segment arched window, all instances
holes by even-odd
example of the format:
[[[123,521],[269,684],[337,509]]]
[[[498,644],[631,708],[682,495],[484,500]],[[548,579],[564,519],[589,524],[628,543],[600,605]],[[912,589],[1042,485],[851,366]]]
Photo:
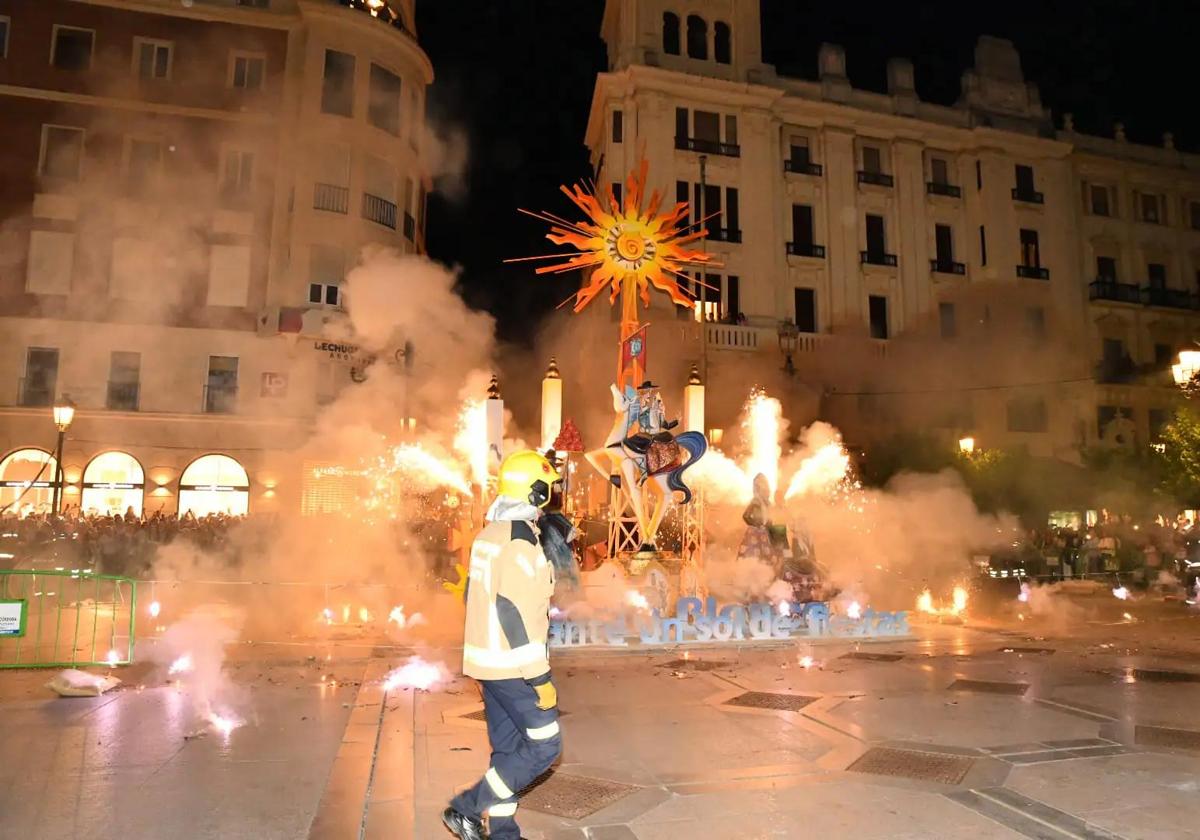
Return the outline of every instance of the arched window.
[[[687,19],[687,54],[689,58],[705,60],[708,58],[707,41],[707,24],[704,19],[696,15],[689,15]]]
[[[178,512],[182,516],[189,512],[198,518],[211,514],[244,515],[248,512],[249,482],[245,469],[234,459],[226,455],[210,454],[196,459],[184,471],[180,478]]]
[[[732,51],[731,44],[731,29],[728,23],[718,21],[714,23],[714,58],[717,63],[726,64],[730,64]]]
[[[674,55],[680,55],[680,21],[679,16],[671,12],[664,12],[662,23],[662,49],[665,54]]]
[[[23,516],[33,513],[49,513],[52,502],[56,465],[54,457],[41,449],[26,448],[12,452],[0,462],[0,513],[13,514]]]
[[[144,472],[142,466],[133,456],[121,451],[109,451],[101,454],[92,459],[84,470],[80,507],[84,513],[94,512],[103,515],[121,515],[130,510],[139,517],[142,513],[144,493]]]

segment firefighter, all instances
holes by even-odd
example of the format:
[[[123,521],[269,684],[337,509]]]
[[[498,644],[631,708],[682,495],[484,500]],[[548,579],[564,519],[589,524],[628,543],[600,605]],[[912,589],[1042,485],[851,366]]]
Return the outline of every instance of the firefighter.
[[[554,588],[554,569],[541,546],[538,521],[560,476],[548,459],[529,449],[509,455],[500,466],[497,498],[486,514],[488,522],[472,545],[466,592],[463,673],[480,681],[492,753],[489,768],[478,783],[456,796],[442,815],[445,826],[462,840],[520,840],[515,818],[518,793],[551,765],[561,752],[556,690],[551,678],[548,656],[549,605]]]

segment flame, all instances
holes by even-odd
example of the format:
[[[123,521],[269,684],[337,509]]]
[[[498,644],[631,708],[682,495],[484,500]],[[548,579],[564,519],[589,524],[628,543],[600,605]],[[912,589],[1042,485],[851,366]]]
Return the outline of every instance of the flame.
[[[449,675],[444,666],[426,661],[417,656],[412,656],[406,664],[390,672],[383,681],[383,688],[385,692],[400,688],[412,688],[423,691],[429,691],[440,683],[449,680]]]
[[[958,615],[966,609],[968,601],[968,592],[963,586],[956,586],[953,591],[953,603],[950,611],[952,615]]]
[[[454,451],[468,463],[472,483],[480,487],[486,487],[488,479],[488,448],[487,411],[485,402],[478,400],[466,400],[458,418],[457,430],[453,442]],[[468,487],[463,495],[471,494]]]
[[[1129,600],[1130,596],[1130,592],[1124,585],[1112,588],[1112,593],[1118,600]]]
[[[812,493],[828,492],[845,479],[849,472],[850,458],[840,441],[831,441],[818,449],[815,453],[803,461],[791,480],[785,493],[785,500]]]
[[[161,609],[161,604],[156,600],[152,600],[148,606],[149,615],[153,618],[157,618],[159,616]]]
[[[815,665],[814,660],[812,656],[806,655],[799,658],[799,664],[806,670],[810,669]]]
[[[192,670],[193,666],[193,661],[190,654],[185,653],[176,659],[169,667],[168,674],[173,675],[182,673],[186,673]]]
[[[234,717],[220,714],[215,712],[210,712],[207,717],[208,722],[223,736],[228,737],[233,730],[242,725],[243,721]]]
[[[933,595],[927,587],[918,597],[916,607],[917,611],[928,614],[937,614],[933,604]]]

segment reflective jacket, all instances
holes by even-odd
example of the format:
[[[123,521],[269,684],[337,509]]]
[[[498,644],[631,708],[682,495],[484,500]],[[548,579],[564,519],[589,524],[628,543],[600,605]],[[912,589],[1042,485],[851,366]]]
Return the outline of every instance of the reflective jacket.
[[[540,545],[536,519],[539,513],[533,506],[500,497],[488,513],[489,522],[475,539],[472,546],[467,585],[463,656],[463,674],[481,680],[534,679],[549,672],[548,651],[549,607],[554,588],[554,572]]]

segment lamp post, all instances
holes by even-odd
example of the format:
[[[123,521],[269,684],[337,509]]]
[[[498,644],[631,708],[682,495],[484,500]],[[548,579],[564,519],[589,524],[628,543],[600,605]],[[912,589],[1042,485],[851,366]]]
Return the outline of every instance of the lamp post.
[[[62,399],[55,403],[52,410],[53,419],[58,431],[55,459],[56,459],[52,499],[52,511],[54,516],[58,517],[61,511],[61,506],[63,491],[63,472],[62,463],[65,434],[73,420],[75,412],[75,405],[65,394]]]
[[[1177,386],[1181,388],[1186,396],[1190,397],[1195,393],[1198,387],[1198,375],[1200,375],[1200,350],[1184,350],[1179,352],[1177,361],[1171,368],[1173,379]]]
[[[797,327],[789,318],[778,324],[777,333],[780,349],[785,358],[783,370],[790,376],[794,375],[796,371],[793,358],[797,346],[799,332]]]
[[[974,436],[965,436],[958,441],[959,451],[964,457],[969,457],[974,453],[976,444]]]

